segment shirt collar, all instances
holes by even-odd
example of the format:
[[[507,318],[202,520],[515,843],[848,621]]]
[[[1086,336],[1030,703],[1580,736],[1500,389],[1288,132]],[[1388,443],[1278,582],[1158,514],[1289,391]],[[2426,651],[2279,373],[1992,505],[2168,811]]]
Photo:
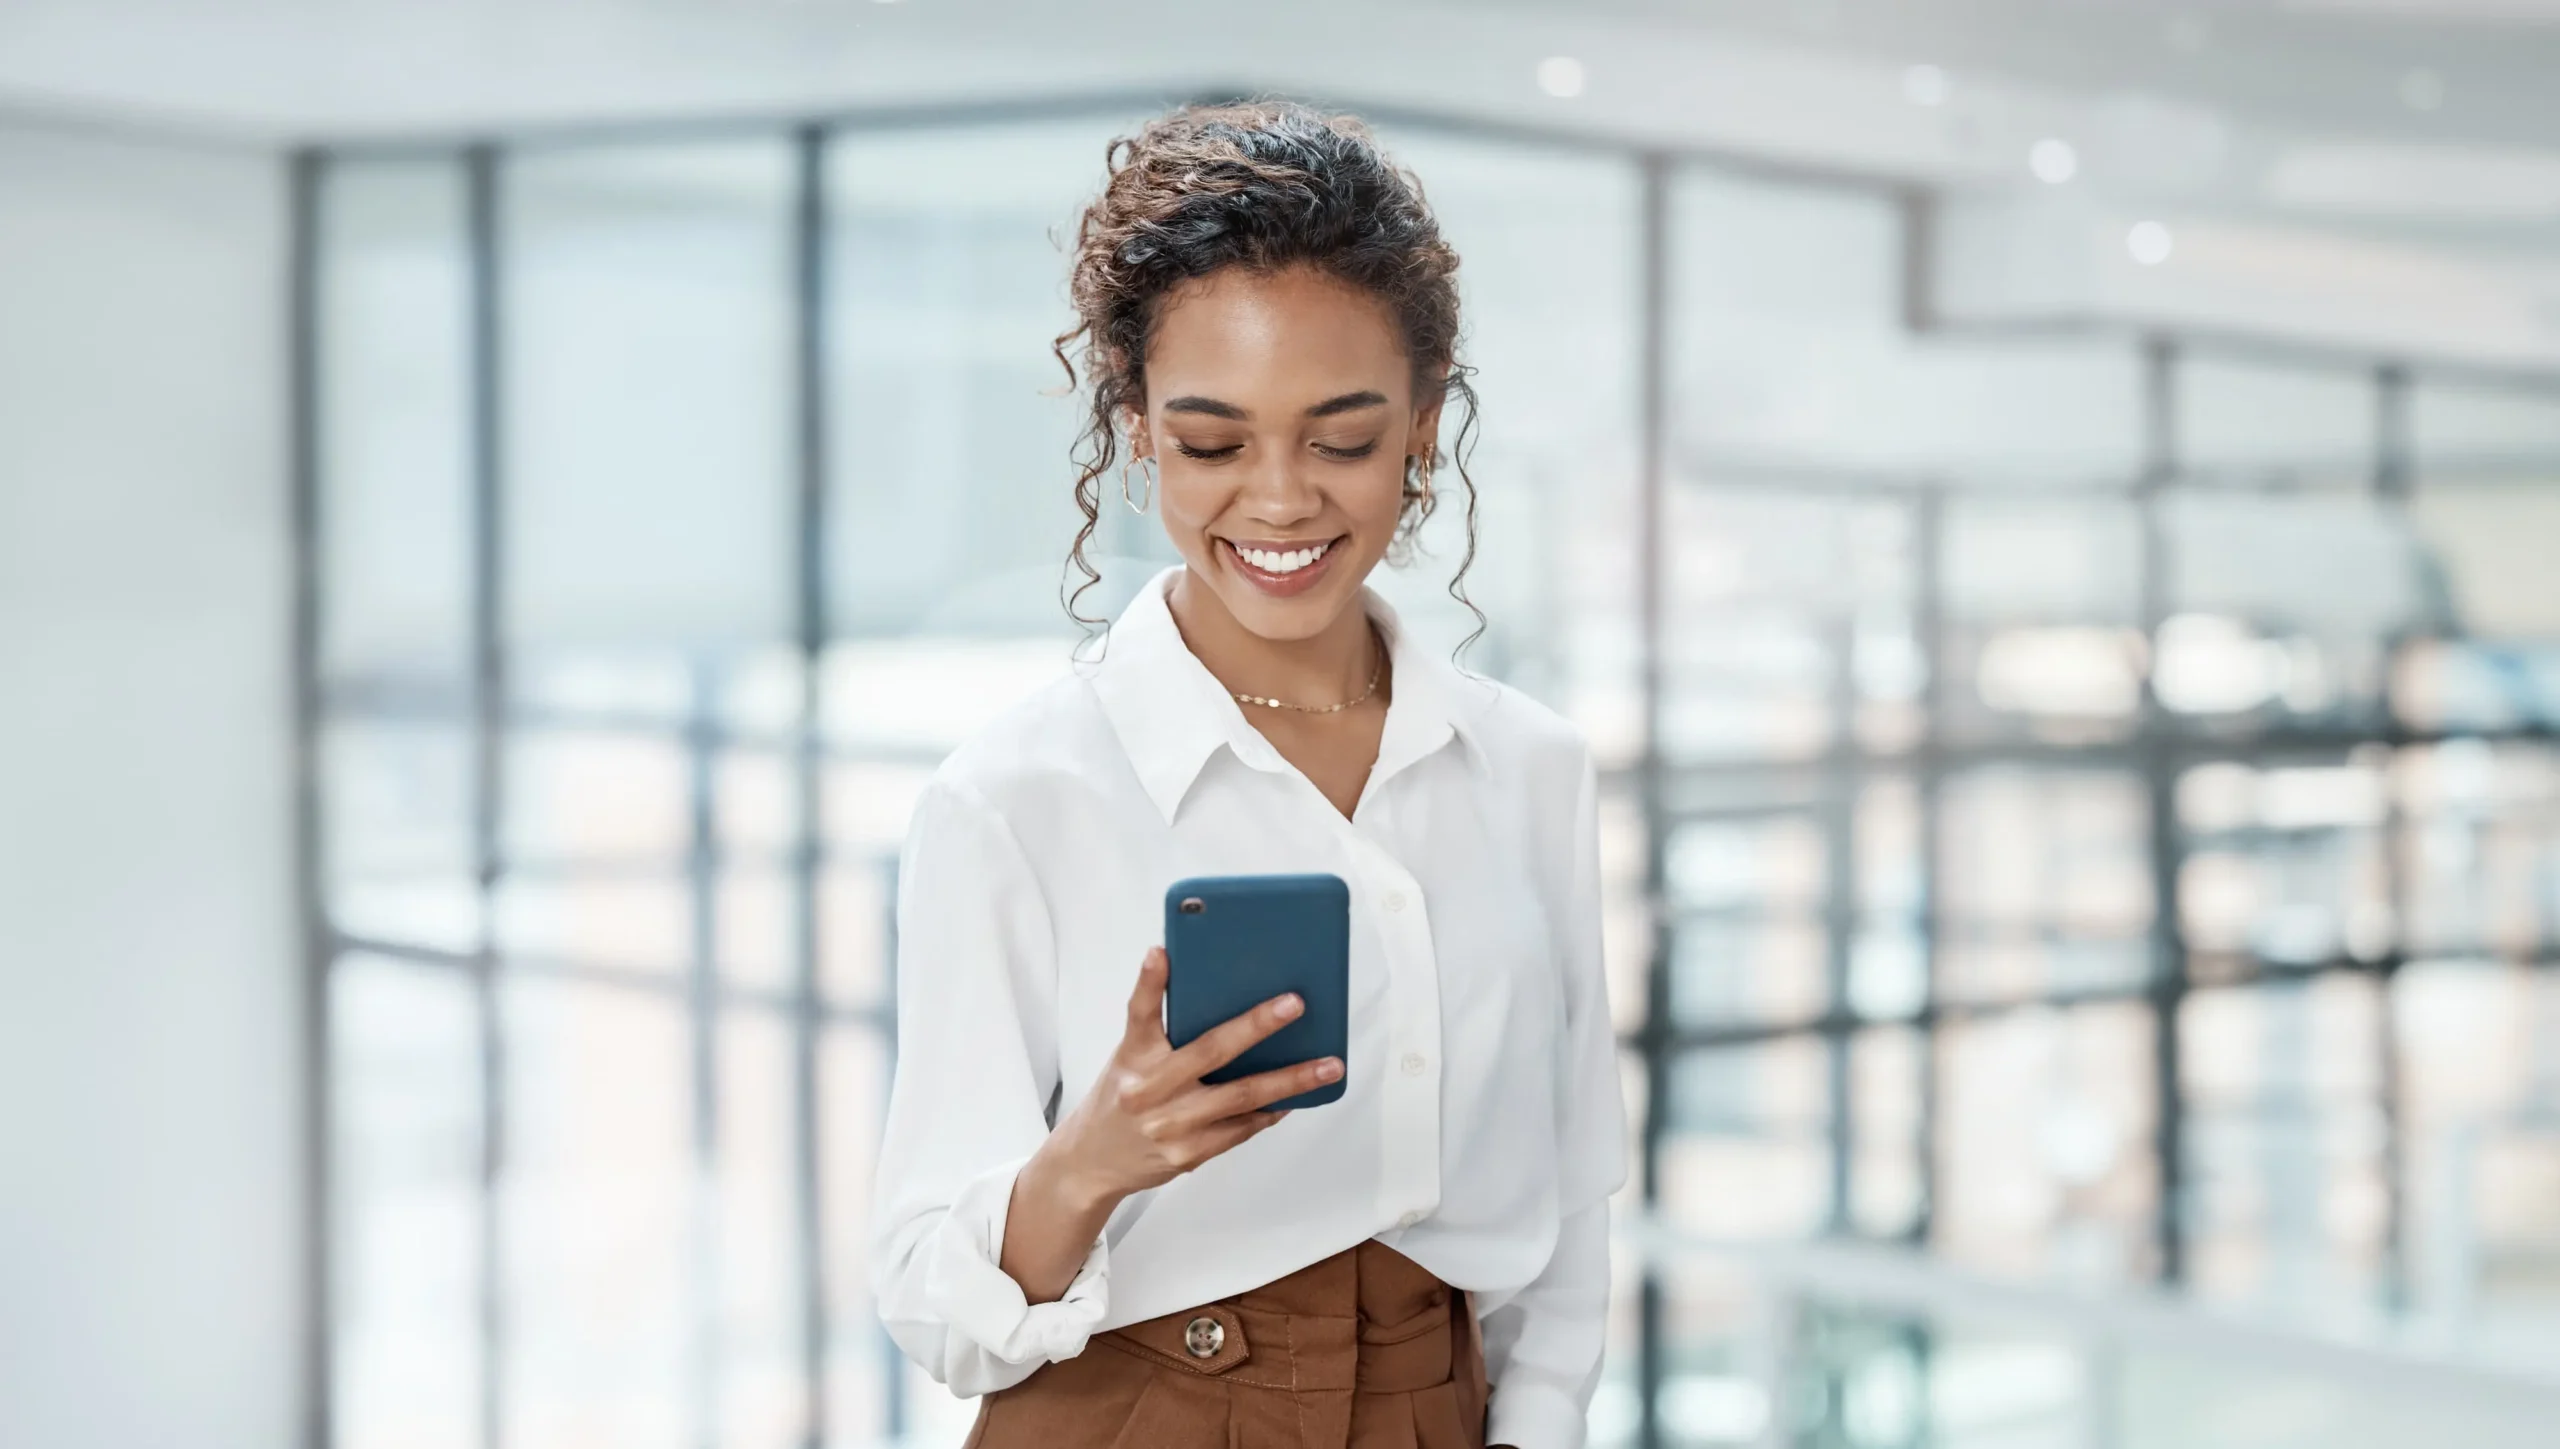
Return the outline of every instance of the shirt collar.
[[[1167,590],[1185,565],[1166,566],[1142,587],[1108,631],[1102,655],[1088,677],[1149,798],[1170,822],[1207,761],[1222,744],[1247,766],[1277,773],[1293,768],[1247,720],[1235,699],[1190,651],[1171,615]],[[1364,583],[1358,598],[1387,641],[1392,668],[1392,693],[1370,789],[1454,739],[1479,773],[1487,763],[1477,717],[1495,693],[1488,683],[1417,647],[1393,607]]]

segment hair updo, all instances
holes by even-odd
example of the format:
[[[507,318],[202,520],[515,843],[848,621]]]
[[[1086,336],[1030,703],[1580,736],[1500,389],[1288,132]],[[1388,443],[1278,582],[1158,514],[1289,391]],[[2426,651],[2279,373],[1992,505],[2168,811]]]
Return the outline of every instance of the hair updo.
[[[1077,224],[1069,294],[1079,321],[1052,344],[1073,388],[1078,374],[1067,349],[1081,337],[1092,406],[1072,455],[1080,470],[1074,494],[1083,516],[1068,561],[1085,578],[1064,601],[1072,619],[1091,626],[1075,603],[1101,577],[1084,553],[1098,525],[1102,478],[1119,460],[1118,416],[1143,406],[1146,358],[1164,297],[1179,283],[1234,265],[1264,273],[1307,264],[1386,303],[1410,360],[1414,405],[1456,394],[1466,407],[1451,455],[1466,496],[1466,548],[1449,592],[1483,622],[1462,586],[1476,549],[1476,493],[1464,465],[1478,410],[1468,365],[1459,362],[1458,256],[1442,237],[1416,177],[1387,158],[1359,119],[1281,99],[1181,106],[1108,143],[1108,181]],[[1408,466],[1402,509],[1387,560],[1403,563],[1437,499],[1418,488]]]

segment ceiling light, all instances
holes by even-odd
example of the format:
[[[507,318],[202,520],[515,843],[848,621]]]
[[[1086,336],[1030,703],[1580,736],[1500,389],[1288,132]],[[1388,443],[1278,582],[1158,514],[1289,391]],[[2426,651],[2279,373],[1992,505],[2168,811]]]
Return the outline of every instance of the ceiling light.
[[[2403,101],[2410,109],[2421,112],[2434,112],[2442,106],[2447,95],[2444,78],[2432,69],[2420,68],[2409,72],[2400,80],[2399,93]]]
[[[2165,262],[2171,254],[2174,242],[2170,229],[2158,221],[2145,220],[2134,224],[2127,233],[2126,244],[2128,253],[2135,262],[2144,266],[2156,266]]]
[[[1926,107],[1940,106],[1948,98],[1950,83],[1946,72],[1936,65],[1915,64],[1906,69],[1902,78],[1902,90],[1906,98],[1914,104]]]
[[[1563,98],[1579,96],[1585,90],[1586,78],[1585,66],[1577,59],[1567,56],[1553,56],[1540,61],[1536,73],[1539,86],[1548,95]]]
[[[2076,150],[2068,142],[2058,138],[2046,138],[2036,142],[2031,149],[2028,158],[2030,170],[2039,180],[2049,184],[2058,185],[2069,181],[2076,175],[2078,164]]]

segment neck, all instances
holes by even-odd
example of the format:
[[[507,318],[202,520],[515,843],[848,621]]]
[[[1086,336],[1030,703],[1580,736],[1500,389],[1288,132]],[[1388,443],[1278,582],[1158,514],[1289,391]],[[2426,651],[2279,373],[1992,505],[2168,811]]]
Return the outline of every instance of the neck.
[[[1187,647],[1227,690],[1315,706],[1328,705],[1355,697],[1367,687],[1373,669],[1383,669],[1384,662],[1359,596],[1322,630],[1300,639],[1273,639],[1248,630],[1186,566],[1167,593],[1170,612]]]

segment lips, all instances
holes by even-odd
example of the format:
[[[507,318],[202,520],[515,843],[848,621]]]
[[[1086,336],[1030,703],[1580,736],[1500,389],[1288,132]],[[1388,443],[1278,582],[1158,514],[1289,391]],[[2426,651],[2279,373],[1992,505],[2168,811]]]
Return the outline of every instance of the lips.
[[[1306,592],[1327,572],[1345,537],[1317,541],[1255,541],[1241,544],[1229,539],[1219,539],[1220,551],[1231,569],[1262,592],[1280,598]]]

